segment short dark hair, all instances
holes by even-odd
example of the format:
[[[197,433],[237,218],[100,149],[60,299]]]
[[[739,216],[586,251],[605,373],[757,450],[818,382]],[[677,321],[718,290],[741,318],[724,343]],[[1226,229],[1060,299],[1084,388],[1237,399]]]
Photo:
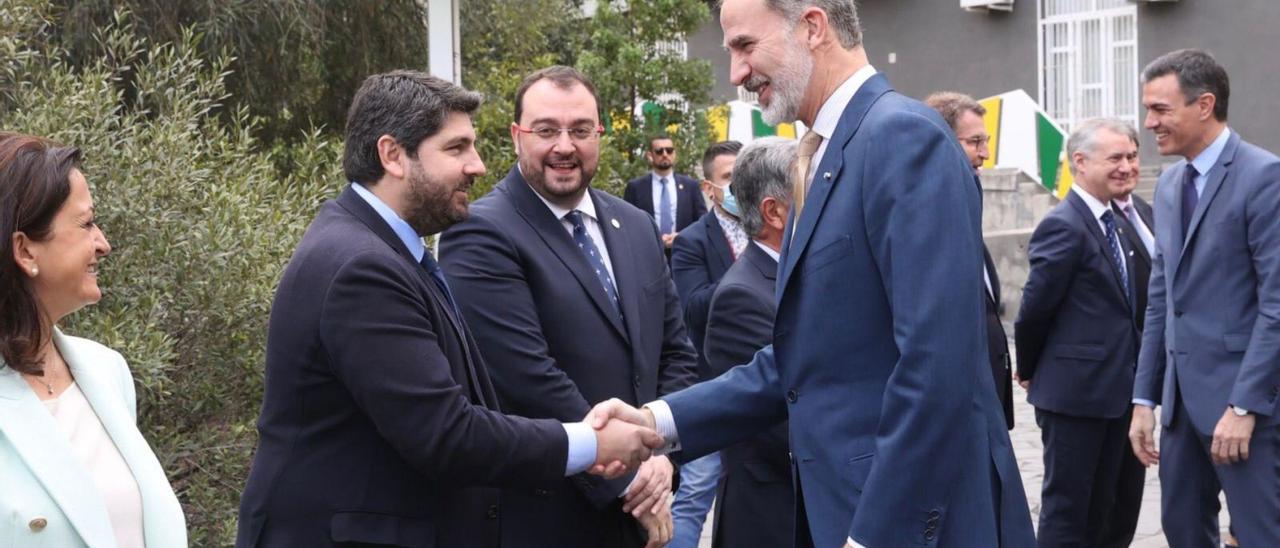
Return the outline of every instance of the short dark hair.
[[[937,111],[952,130],[957,132],[957,121],[964,112],[973,112],[979,116],[985,116],[987,110],[971,96],[956,92],[942,91],[930,95],[925,101],[926,105]]]
[[[43,375],[39,346],[50,334],[44,332],[44,317],[27,276],[14,259],[13,236],[20,231],[33,241],[46,241],[51,235],[52,223],[70,193],[69,173],[79,165],[81,154],[78,148],[61,146],[47,139],[15,133],[0,133],[0,355],[5,365],[25,374]]]
[[[592,81],[583,73],[574,68],[561,65],[557,65],[541,69],[530,74],[520,84],[515,97],[514,114],[515,122],[519,124],[523,111],[523,98],[530,87],[541,80],[549,80],[557,87],[563,89],[569,89],[576,83],[585,87],[596,102],[599,110],[599,99]]]
[[[721,156],[731,155],[736,156],[742,148],[742,143],[734,140],[727,140],[712,144],[707,148],[702,157],[701,164],[704,178],[709,180],[712,176],[713,163],[715,159]]]
[[[646,141],[648,150],[652,150],[653,148],[654,141],[661,140],[667,140],[672,141],[673,145],[675,141],[671,135],[665,132],[656,132],[649,135]]]
[[[415,158],[420,142],[440,131],[447,114],[455,113],[473,114],[483,101],[482,96],[439,78],[417,71],[398,70],[392,72],[373,75],[365,79],[354,98],[347,115],[343,163],[344,173],[349,180],[365,184],[375,184],[384,174],[376,144],[383,135],[389,135],[404,149],[410,158]]]
[[[1142,79],[1144,84],[1169,74],[1176,74],[1181,91],[1186,96],[1188,106],[1204,93],[1210,93],[1215,96],[1214,117],[1219,121],[1225,122],[1228,117],[1230,87],[1228,74],[1212,55],[1204,51],[1195,49],[1181,49],[1163,55],[1148,64],[1143,70]]]

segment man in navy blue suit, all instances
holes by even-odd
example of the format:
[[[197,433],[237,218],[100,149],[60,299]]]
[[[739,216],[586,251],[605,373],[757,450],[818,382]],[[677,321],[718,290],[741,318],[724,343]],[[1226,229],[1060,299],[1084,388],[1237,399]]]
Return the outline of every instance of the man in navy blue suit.
[[[691,459],[746,439],[789,417],[793,472],[797,488],[796,542],[801,546],[857,545],[884,548],[924,544],[950,547],[1029,546],[1033,541],[1030,514],[987,363],[983,326],[980,196],[969,164],[951,132],[935,111],[898,93],[868,64],[854,0],[725,0],[720,13],[734,83],[757,93],[770,124],[799,119],[812,129],[798,145],[795,197],[778,274],[778,302],[773,341],[747,364],[714,379],[648,404],[641,412],[615,400],[593,409],[593,424],[602,427],[610,416],[658,427],[680,461]]]
[[[796,141],[782,138],[761,138],[746,146],[736,163],[732,195],[738,199],[744,229],[752,235],[752,241],[718,284],[710,306],[705,346],[706,356],[716,376],[739,364],[748,362],[755,353],[772,342],[776,302],[775,294],[778,260],[791,201],[791,172],[795,157]],[[721,450],[723,471],[717,485],[713,540],[713,547],[766,546],[788,546],[794,537],[794,489],[792,485],[786,423],[782,422],[749,439]]]
[[[449,229],[441,237],[441,261],[465,318],[472,327],[505,409],[522,416],[570,421],[582,419],[594,404],[612,398],[638,404],[693,384],[695,357],[685,331],[679,303],[653,223],[646,214],[608,194],[589,189],[598,162],[601,127],[594,87],[586,76],[569,67],[549,67],[526,77],[516,94],[515,120],[510,129],[519,161],[499,184],[472,207],[472,218]],[[548,488],[504,492],[504,547],[626,547],[643,545],[642,530],[647,531],[650,545],[665,544],[672,534],[669,511],[673,466],[665,456],[647,461],[636,473],[611,481],[581,474]]]
[[[1147,281],[1138,271],[1125,227],[1111,200],[1127,192],[1137,170],[1138,147],[1136,130],[1123,121],[1095,118],[1079,124],[1067,141],[1067,157],[1075,181],[1067,197],[1038,224],[1028,246],[1030,269],[1015,327],[1018,373],[1036,413],[1044,448],[1044,476],[1038,543],[1040,547],[1094,546],[1128,547],[1136,529],[1145,473],[1127,444],[1130,403],[1141,334],[1137,318],[1142,308],[1137,289]]]
[[[707,209],[696,180],[686,175],[675,173],[676,149],[673,140],[666,134],[657,134],[650,138],[646,156],[652,168],[651,172],[628,182],[624,192],[624,201],[648,213],[659,230],[660,237],[669,255],[676,234],[706,214]]]
[[[312,547],[369,545],[498,547],[511,545],[500,536],[499,518],[504,512],[497,487],[552,488],[591,465],[621,459],[635,466],[648,450],[663,443],[655,433],[617,431],[601,436],[583,423],[504,416],[474,338],[455,308],[459,304],[420,239],[467,218],[467,188],[486,170],[474,147],[475,135],[470,116],[480,104],[481,96],[421,72],[400,71],[368,77],[356,94],[348,115],[343,167],[351,184],[335,199],[324,204],[287,265],[273,302],[266,349],[266,391],[259,422],[260,441],[241,501],[237,547]]]
[[[1219,493],[1224,491],[1240,546],[1280,546],[1280,419],[1280,219],[1280,158],[1247,142],[1227,126],[1229,90],[1227,71],[1211,56],[1199,50],[1177,50],[1152,61],[1143,71],[1143,103],[1147,111],[1145,126],[1154,132],[1160,153],[1184,158],[1161,174],[1154,201],[1155,243],[1148,308],[1133,396],[1134,405],[1130,437],[1133,449],[1145,465],[1159,462],[1163,530],[1173,548],[1218,546]],[[1160,450],[1156,451],[1153,434],[1156,406],[1162,406]]]
[[[719,280],[748,245],[749,239],[738,221],[736,203],[728,187],[732,178],[734,161],[742,145],[736,141],[723,141],[712,145],[705,151],[702,160],[703,173],[702,190],[712,203],[712,210],[678,234],[672,248],[671,263],[672,277],[679,295],[689,336],[698,356],[697,365],[698,381],[704,381],[711,377],[702,349],[710,300]],[[712,453],[680,467],[680,484],[671,509],[675,530],[669,548],[697,548],[706,516],[712,505],[720,470],[718,453]]]

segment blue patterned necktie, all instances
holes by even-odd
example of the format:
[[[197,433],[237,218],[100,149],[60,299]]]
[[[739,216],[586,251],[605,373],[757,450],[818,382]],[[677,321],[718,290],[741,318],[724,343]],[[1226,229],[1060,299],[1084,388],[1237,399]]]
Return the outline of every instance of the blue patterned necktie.
[[[570,222],[573,228],[572,235],[575,243],[594,271],[616,312],[620,318],[622,317],[618,294],[613,280],[595,243],[587,231],[580,211],[575,210],[565,214],[564,219]]]
[[[1199,195],[1195,187],[1195,179],[1199,173],[1193,165],[1189,163],[1186,166],[1182,188],[1181,212],[1182,216],[1181,221],[1182,233],[1184,244],[1189,236],[1188,232],[1193,215],[1198,204]]]
[[[441,268],[428,249],[424,253],[420,263],[423,267],[431,276],[444,295],[449,304],[460,319],[461,315],[453,298]]]
[[[1121,275],[1121,279],[1127,301],[1132,303],[1128,273],[1124,263],[1124,254],[1118,239],[1116,230],[1115,219],[1112,211],[1108,209],[1100,217],[1106,229],[1106,236],[1111,250],[1112,258]]]
[[[661,186],[660,200],[659,227],[662,234],[669,234],[673,232],[673,221],[671,213],[671,207],[672,203],[668,187],[668,179],[663,177],[658,180]]]

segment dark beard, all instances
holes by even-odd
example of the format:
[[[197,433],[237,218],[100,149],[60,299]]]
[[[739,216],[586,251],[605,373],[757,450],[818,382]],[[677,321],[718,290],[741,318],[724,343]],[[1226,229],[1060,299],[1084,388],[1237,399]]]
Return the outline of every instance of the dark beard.
[[[411,169],[408,181],[408,208],[406,221],[421,237],[441,232],[451,226],[467,219],[469,212],[465,206],[461,211],[454,210],[452,200],[454,188],[434,179],[415,163]]]

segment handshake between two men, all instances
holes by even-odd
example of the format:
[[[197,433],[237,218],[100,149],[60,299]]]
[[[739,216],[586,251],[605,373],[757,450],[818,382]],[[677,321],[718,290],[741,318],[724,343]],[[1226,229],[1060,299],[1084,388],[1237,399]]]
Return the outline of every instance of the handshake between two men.
[[[651,413],[645,409],[637,410],[619,399],[611,398],[595,406],[583,420],[595,430],[597,444],[596,461],[587,472],[608,479],[618,478],[634,470],[636,475],[624,494],[623,511],[630,513],[645,529],[648,535],[647,547],[661,547],[671,540],[674,530],[668,502],[671,495],[674,467],[662,453],[667,441],[658,433]]]

